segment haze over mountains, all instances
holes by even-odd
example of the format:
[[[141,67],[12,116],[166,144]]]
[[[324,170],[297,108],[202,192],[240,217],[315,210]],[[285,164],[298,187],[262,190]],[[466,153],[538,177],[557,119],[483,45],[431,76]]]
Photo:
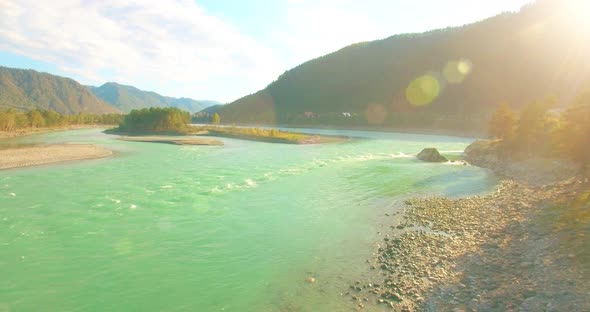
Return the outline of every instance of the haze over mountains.
[[[532,101],[542,99],[548,96],[557,96],[561,104],[567,104],[572,96],[581,89],[590,88],[590,31],[586,20],[588,12],[581,13],[576,1],[540,0],[516,13],[505,13],[474,24],[419,34],[398,35],[381,40],[351,45],[333,53],[307,62],[287,71],[264,89],[218,109],[224,123],[252,123],[298,125],[313,124],[351,125],[381,127],[412,127],[476,129],[481,128],[491,111],[504,101],[516,109]]]
[[[219,102],[211,101],[201,101],[188,98],[176,98],[164,96],[154,92],[148,91],[144,91],[132,86],[123,85],[112,82],[108,82],[99,87],[88,86],[88,88],[99,98],[109,103],[118,109],[124,112],[129,112],[133,109],[138,109],[152,107],[176,107],[192,113],[198,112],[208,107],[220,104]]]
[[[154,92],[140,90],[134,87],[117,84],[112,82],[106,83],[99,87],[84,86],[71,79],[37,71],[11,68],[0,66],[0,109],[13,109],[21,111],[26,111],[34,109],[53,110],[63,114],[91,113],[98,114],[122,112],[126,113],[132,110],[150,107],[176,107],[194,113],[211,106],[221,104],[214,101],[199,101],[188,98],[176,98],[163,96]]]

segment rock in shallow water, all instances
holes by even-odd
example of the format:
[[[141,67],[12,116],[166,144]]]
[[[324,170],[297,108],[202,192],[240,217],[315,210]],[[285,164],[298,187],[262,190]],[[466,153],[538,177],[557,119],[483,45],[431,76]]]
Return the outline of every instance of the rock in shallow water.
[[[428,162],[444,162],[449,161],[443,156],[442,156],[436,148],[425,148],[417,155],[417,159]]]

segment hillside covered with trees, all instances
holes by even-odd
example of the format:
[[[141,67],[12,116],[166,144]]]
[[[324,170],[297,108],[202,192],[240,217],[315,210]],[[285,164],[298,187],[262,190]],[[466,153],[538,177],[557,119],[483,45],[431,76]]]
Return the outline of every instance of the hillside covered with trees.
[[[88,87],[96,96],[124,112],[129,112],[134,109],[139,109],[153,107],[174,107],[194,113],[198,112],[210,106],[219,104],[218,102],[210,101],[201,101],[188,98],[176,98],[164,96],[154,92],[148,91],[144,91],[132,86],[123,85],[113,82],[109,82],[97,87]]]
[[[90,114],[95,114],[118,113],[117,109],[99,99],[77,82],[71,79],[57,76],[32,70],[17,69],[0,66],[0,110],[5,109],[11,109],[24,112],[34,109],[47,110],[51,110],[61,114],[77,114],[81,113]]]
[[[331,125],[382,128],[427,128],[438,129],[483,130],[490,115],[500,103],[511,103],[513,109],[520,109],[522,104],[550,95],[555,96],[558,107],[570,102],[574,95],[587,86],[590,81],[590,32],[582,26],[587,18],[577,6],[578,1],[539,0],[533,4],[523,7],[518,13],[505,13],[474,24],[416,34],[398,35],[381,40],[355,44],[325,56],[309,61],[286,72],[264,89],[218,109],[223,123],[301,125]]]

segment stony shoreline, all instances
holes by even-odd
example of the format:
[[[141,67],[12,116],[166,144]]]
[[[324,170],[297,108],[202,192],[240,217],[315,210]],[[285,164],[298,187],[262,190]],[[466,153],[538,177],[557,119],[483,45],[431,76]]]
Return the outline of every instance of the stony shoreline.
[[[0,150],[0,170],[57,163],[72,161],[96,159],[107,157],[113,154],[111,150],[90,144],[52,144],[54,145],[36,146]]]
[[[366,281],[358,281],[350,286],[349,295],[359,308],[373,304],[397,311],[508,311],[567,310],[578,311],[590,309],[590,282],[573,284],[568,282],[590,272],[569,262],[580,256],[573,253],[560,254],[554,234],[538,228],[538,224],[530,222],[537,217],[541,210],[554,201],[574,198],[585,186],[576,180],[544,188],[533,188],[510,181],[503,181],[494,194],[457,199],[439,198],[419,198],[406,201],[406,210],[402,219],[385,233],[370,264],[377,277]],[[582,230],[574,233],[577,239],[583,239],[584,234]]]
[[[386,216],[393,224],[381,234],[384,238],[378,243],[372,259],[368,260],[371,269],[374,273],[372,278],[351,283],[350,288],[345,294],[352,300],[357,310],[436,311],[590,311],[590,253],[588,239],[590,235],[590,185],[581,177],[573,177],[550,184],[535,185],[507,178],[490,194],[456,199],[440,197],[406,199],[400,214],[396,217]],[[559,220],[569,220],[558,229]]]

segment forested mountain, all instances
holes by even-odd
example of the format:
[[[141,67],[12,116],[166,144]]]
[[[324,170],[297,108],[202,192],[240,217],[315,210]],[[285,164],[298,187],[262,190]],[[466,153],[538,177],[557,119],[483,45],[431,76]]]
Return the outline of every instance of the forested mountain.
[[[351,125],[381,127],[403,127],[480,129],[494,109],[501,103],[505,102],[517,109],[532,101],[555,95],[560,103],[569,103],[573,95],[590,86],[590,34],[586,12],[576,6],[580,1],[540,0],[524,7],[517,13],[505,13],[473,24],[418,34],[398,35],[381,40],[355,44],[325,56],[307,62],[287,71],[264,89],[218,109],[223,123],[237,123]]]
[[[76,114],[81,112],[94,114],[113,113],[119,112],[115,108],[99,99],[86,88],[75,81],[71,79],[31,70],[16,69],[0,66],[0,110],[9,109],[14,109],[20,111],[27,111],[32,109],[53,110],[62,114]]]
[[[132,86],[123,85],[112,82],[108,82],[99,87],[88,87],[96,96],[116,107],[124,112],[128,112],[133,109],[137,109],[153,107],[176,107],[188,111],[192,113],[197,112],[205,108],[219,103],[212,101],[200,101],[187,98],[176,98],[164,96],[154,92],[141,90]]]
[[[189,98],[173,98],[169,106],[174,107],[193,113],[198,112],[211,106],[220,105],[219,102],[211,101],[194,100]]]
[[[199,113],[203,113],[212,114],[217,112],[225,105],[219,104],[215,105],[213,105],[206,108],[200,111]]]

